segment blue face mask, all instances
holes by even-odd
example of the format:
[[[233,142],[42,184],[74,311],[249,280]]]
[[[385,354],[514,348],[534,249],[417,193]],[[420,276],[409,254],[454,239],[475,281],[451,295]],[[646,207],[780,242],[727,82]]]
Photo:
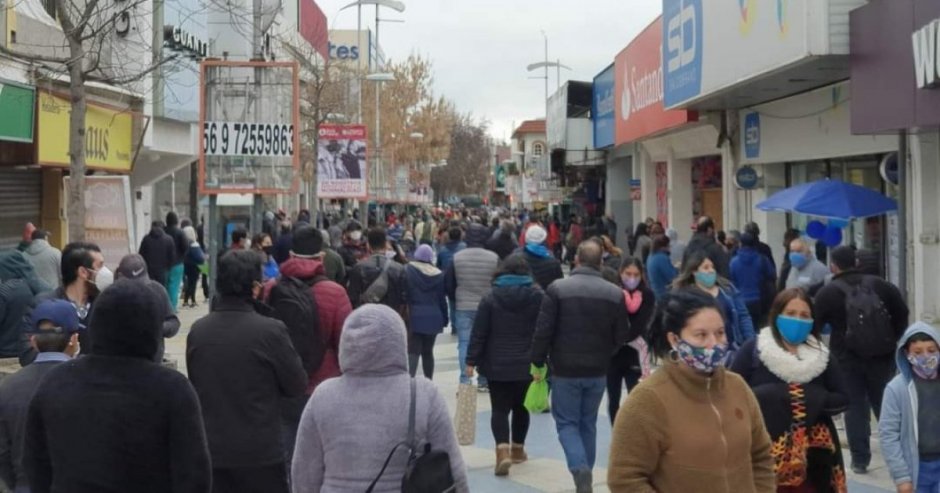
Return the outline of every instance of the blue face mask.
[[[783,315],[778,315],[776,322],[777,329],[784,340],[790,344],[797,345],[804,343],[807,339],[813,328],[814,323],[812,319],[804,319],[788,317]]]
[[[808,258],[801,253],[795,252],[791,252],[789,255],[790,264],[799,269],[803,268],[808,262]]]
[[[717,279],[717,272],[695,272],[694,275],[696,282],[701,286],[707,289],[711,288],[716,285]]]

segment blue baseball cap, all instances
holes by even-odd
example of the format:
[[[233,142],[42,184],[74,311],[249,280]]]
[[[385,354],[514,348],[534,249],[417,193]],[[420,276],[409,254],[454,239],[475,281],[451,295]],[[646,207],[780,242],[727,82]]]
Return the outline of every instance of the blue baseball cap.
[[[35,307],[31,314],[31,322],[29,328],[29,333],[33,334],[48,333],[72,333],[77,332],[82,329],[76,308],[69,301],[57,299],[44,301]],[[39,328],[40,322],[47,321],[54,323],[55,328],[42,330]]]

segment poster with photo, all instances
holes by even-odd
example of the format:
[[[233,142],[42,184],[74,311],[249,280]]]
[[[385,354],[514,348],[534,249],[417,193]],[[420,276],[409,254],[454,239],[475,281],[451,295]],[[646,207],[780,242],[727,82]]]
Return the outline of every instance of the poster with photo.
[[[367,160],[367,131],[365,125],[348,125],[324,124],[318,128],[317,170],[317,188],[319,197],[328,199],[337,198],[366,199],[368,195],[367,180],[368,175]]]

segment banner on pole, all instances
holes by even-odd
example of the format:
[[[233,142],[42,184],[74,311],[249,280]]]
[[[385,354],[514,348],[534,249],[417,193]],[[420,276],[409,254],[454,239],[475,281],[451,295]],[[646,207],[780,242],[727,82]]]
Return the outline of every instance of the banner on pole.
[[[335,198],[368,199],[367,179],[368,175],[367,162],[367,131],[365,125],[351,125],[321,124],[318,131],[317,166],[317,193],[320,198]]]

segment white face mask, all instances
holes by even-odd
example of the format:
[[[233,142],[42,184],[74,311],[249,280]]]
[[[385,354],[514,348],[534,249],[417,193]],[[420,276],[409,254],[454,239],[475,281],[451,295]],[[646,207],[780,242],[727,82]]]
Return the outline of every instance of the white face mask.
[[[361,240],[362,236],[362,232],[360,231],[354,231],[349,234],[350,239],[357,242]]]
[[[98,289],[99,291],[103,291],[114,283],[114,274],[107,266],[103,266],[102,268],[98,270],[93,281],[92,281]]]

